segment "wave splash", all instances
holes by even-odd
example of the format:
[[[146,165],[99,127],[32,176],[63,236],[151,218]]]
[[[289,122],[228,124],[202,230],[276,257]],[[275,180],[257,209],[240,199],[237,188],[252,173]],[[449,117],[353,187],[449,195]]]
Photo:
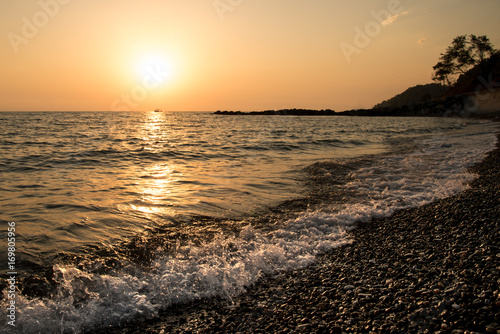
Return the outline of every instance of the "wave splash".
[[[322,205],[303,211],[288,219],[277,219],[265,228],[261,228],[250,219],[237,222],[237,228],[224,232],[220,228],[208,226],[211,237],[201,241],[194,239],[177,239],[167,252],[163,247],[153,251],[154,257],[146,267],[124,260],[118,269],[99,273],[99,261],[85,264],[57,264],[53,266],[53,278],[58,287],[50,297],[30,298],[21,294],[18,298],[19,325],[24,333],[44,333],[48,332],[81,333],[108,326],[116,326],[127,322],[157,317],[159,311],[173,305],[207,298],[220,297],[230,301],[263,276],[286,270],[302,268],[313,262],[317,254],[351,242],[348,232],[360,221],[368,221],[376,217],[387,216],[399,209],[421,205],[462,192],[475,176],[467,171],[469,167],[482,160],[487,152],[494,148],[497,139],[493,133],[463,134],[426,139],[419,150],[403,154],[390,154],[351,169],[343,183],[335,186],[353,194],[349,202]],[[325,164],[320,172],[323,180],[334,177],[339,167],[335,164]]]

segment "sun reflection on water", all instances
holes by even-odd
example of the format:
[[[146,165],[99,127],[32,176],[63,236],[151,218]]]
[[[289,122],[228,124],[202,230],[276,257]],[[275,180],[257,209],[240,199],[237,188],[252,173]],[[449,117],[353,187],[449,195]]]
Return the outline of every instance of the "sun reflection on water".
[[[151,219],[158,215],[165,216],[174,216],[176,212],[175,208],[183,203],[180,203],[185,196],[182,189],[178,184],[182,175],[175,167],[175,162],[173,158],[168,155],[170,140],[170,122],[169,117],[166,113],[149,112],[145,114],[144,122],[140,130],[144,145],[143,150],[150,153],[158,154],[162,157],[160,162],[151,162],[148,164],[142,164],[136,171],[136,181],[135,192],[139,196],[130,206],[131,210],[144,214]]]

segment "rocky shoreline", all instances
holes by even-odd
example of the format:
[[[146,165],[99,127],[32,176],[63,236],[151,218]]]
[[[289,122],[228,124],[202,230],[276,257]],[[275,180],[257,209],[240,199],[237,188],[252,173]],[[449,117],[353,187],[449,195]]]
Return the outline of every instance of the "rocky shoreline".
[[[469,190],[455,196],[417,208],[401,210],[389,217],[358,225],[352,232],[354,242],[321,255],[315,263],[305,269],[265,278],[231,303],[223,300],[208,300],[164,311],[158,319],[132,324],[125,327],[105,330],[100,333],[410,333],[500,333],[500,150],[497,146],[484,161],[472,169],[481,176],[474,181]]]

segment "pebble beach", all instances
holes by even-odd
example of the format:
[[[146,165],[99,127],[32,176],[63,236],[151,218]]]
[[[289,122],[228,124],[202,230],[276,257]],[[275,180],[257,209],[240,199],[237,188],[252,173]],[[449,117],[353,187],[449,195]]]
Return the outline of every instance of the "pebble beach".
[[[100,333],[362,333],[500,333],[500,151],[498,147],[471,171],[479,175],[465,192],[421,207],[397,211],[392,216],[361,223],[351,232],[354,242],[319,256],[316,262],[304,269],[280,274],[262,279],[244,294],[232,300],[208,300],[172,308],[161,313],[158,319],[131,324],[124,327],[104,330]]]

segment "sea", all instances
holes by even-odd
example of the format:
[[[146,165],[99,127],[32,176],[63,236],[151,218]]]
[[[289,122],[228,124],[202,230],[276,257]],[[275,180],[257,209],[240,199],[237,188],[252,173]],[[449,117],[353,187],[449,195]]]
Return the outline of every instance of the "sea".
[[[302,268],[314,262],[317,255],[352,242],[350,232],[357,223],[391,215],[396,210],[423,205],[464,191],[476,176],[468,170],[495,147],[497,128],[494,122],[462,118],[310,116],[220,115],[202,112],[0,112],[0,271],[2,275],[0,309],[0,333],[90,333],[95,330],[158,317],[161,310],[210,298],[219,298],[231,304],[233,299],[264,277]]]

